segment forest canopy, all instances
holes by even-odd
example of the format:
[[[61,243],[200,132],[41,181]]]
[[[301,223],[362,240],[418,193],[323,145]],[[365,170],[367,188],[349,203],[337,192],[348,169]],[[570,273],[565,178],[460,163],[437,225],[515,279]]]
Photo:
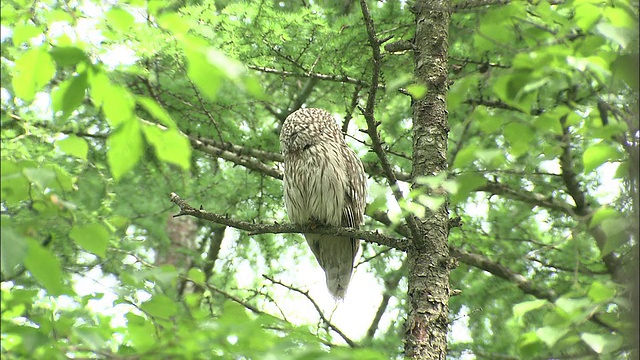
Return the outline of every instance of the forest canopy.
[[[503,0],[430,1],[309,0],[257,1],[193,0],[171,1],[15,1],[1,3],[1,307],[1,353],[3,358],[82,359],[445,359],[633,359],[638,357],[638,142],[638,3],[634,0],[507,1]],[[329,110],[365,166],[369,194],[364,225],[359,229],[309,229],[290,224],[284,207],[279,132],[285,117],[304,106]],[[335,302],[327,292],[323,274],[300,233],[307,231],[336,233],[361,239],[362,249],[344,302]],[[445,343],[425,355],[424,344],[433,333],[442,335]],[[420,278],[436,279],[434,269],[443,275],[433,288],[421,288]],[[444,254],[424,267],[414,254]],[[440,109],[438,120],[422,115]]]

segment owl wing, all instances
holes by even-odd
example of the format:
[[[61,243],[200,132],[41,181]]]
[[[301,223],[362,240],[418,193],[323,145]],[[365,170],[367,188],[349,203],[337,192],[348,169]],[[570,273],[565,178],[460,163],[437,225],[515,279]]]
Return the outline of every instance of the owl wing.
[[[342,219],[342,226],[356,228],[364,221],[364,213],[366,202],[366,178],[363,166],[360,160],[354,152],[350,149],[346,147],[345,156],[345,162],[347,169],[347,183],[345,189],[345,198]]]

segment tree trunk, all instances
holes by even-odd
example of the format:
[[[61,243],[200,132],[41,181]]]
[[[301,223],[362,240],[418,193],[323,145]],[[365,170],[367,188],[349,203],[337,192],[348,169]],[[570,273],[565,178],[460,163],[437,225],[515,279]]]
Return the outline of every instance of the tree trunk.
[[[448,0],[417,0],[413,8],[416,18],[416,30],[414,42],[415,81],[428,87],[425,98],[415,100],[413,104],[413,164],[412,175],[414,188],[420,186],[414,180],[420,176],[432,176],[447,170],[447,140],[449,131],[446,98],[447,91],[448,31],[450,16]],[[448,250],[449,218],[446,204],[436,211],[429,212],[425,219],[415,219],[422,237],[414,240],[407,254],[409,267],[408,292],[410,308],[407,321],[405,351],[406,356],[411,359],[446,359],[447,348],[449,281],[449,274],[452,264]]]

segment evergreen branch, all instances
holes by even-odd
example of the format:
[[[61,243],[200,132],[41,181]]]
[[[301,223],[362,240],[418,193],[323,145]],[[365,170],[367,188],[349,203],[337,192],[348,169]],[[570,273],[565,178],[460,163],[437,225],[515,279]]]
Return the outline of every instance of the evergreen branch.
[[[512,0],[469,0],[457,3],[452,5],[452,12],[456,12],[464,10],[471,10],[480,7],[495,5],[505,5],[509,4]]]
[[[491,260],[487,257],[483,255],[471,253],[456,247],[450,246],[449,249],[452,256],[465,263],[491,273],[493,275],[508,281],[516,285],[523,292],[534,296],[539,299],[545,299],[552,303],[556,301],[558,297],[556,293],[551,289],[537,286],[534,282],[530,281],[524,276],[511,270],[507,267]],[[611,331],[619,331],[619,330],[600,319],[596,313],[592,313],[587,319],[592,322],[601,326]]]
[[[283,177],[282,172],[278,169],[267,165],[257,159],[219,148],[212,145],[207,145],[199,139],[193,137],[189,137],[191,143],[194,148],[209,154],[226,160],[250,169],[281,180]]]
[[[268,166],[263,162],[283,162],[283,158],[280,153],[256,149],[226,142],[222,143],[216,140],[211,139],[198,136],[187,135],[189,138],[194,148],[209,154],[248,168],[278,179],[282,179],[282,172],[277,168]],[[383,175],[383,171],[378,167],[378,163],[364,163],[365,171],[370,175]],[[398,180],[405,181],[410,181],[410,176],[407,172],[393,172]]]
[[[306,73],[295,72],[270,68],[251,65],[248,65],[248,68],[253,70],[258,71],[265,73],[274,74],[284,76],[289,76],[301,78],[314,78],[320,80],[352,84],[364,87],[369,85],[364,81],[347,76],[343,75],[332,75],[317,73],[308,72]]]
[[[473,10],[480,7],[493,6],[502,5],[506,5],[510,4],[513,0],[468,0],[466,1],[457,3],[452,5],[452,12],[459,12],[469,10]],[[549,3],[553,5],[561,4],[564,0],[550,0]]]
[[[283,156],[279,152],[275,152],[256,149],[249,147],[239,145],[229,142],[221,142],[213,139],[207,138],[200,136],[190,136],[189,135],[190,139],[195,139],[200,141],[205,144],[224,150],[229,151],[241,156],[249,156],[254,157],[263,161],[283,162]]]
[[[304,291],[290,285],[285,284],[280,281],[274,279],[265,274],[262,275],[262,276],[273,283],[284,287],[290,290],[301,294],[306,297],[313,306],[323,322],[332,330],[338,334],[349,346],[354,348],[359,346],[345,334],[327,318],[315,300],[309,295],[308,291]]]
[[[380,78],[381,64],[381,57],[380,48],[381,42],[376,36],[374,23],[365,0],[360,0],[361,9],[368,37],[368,41],[372,49],[372,71],[370,88],[365,109],[361,109],[367,124],[367,132],[372,142],[372,148],[378,157],[382,166],[383,172],[387,179],[390,189],[399,205],[403,202],[404,197],[398,186],[398,181],[389,161],[378,134],[377,127],[381,124],[375,120],[374,110],[376,99],[376,95]],[[408,214],[405,219],[414,239],[420,238],[420,231],[419,231],[412,214]]]
[[[530,192],[523,189],[514,189],[504,184],[498,182],[492,181],[477,189],[476,191],[482,191],[501,196],[513,200],[521,201],[535,206],[539,206],[547,209],[557,211],[572,216],[574,215],[572,207],[566,203],[557,201],[550,197],[546,197],[540,194]]]
[[[463,103],[474,106],[480,105],[491,108],[514,111],[517,112],[524,113],[524,111],[520,109],[506,103],[501,100],[481,99],[466,99]],[[536,116],[534,115],[539,115],[543,113],[543,109],[531,109],[530,114]]]
[[[466,252],[466,251],[456,247],[450,246],[450,252],[452,256],[469,265],[479,268],[514,284],[525,293],[532,295],[539,299],[545,299],[554,302],[557,296],[553,290],[539,287],[522,275],[513,271],[505,266],[491,260],[486,256],[478,254]]]
[[[265,234],[269,233],[273,234],[292,233],[309,233],[342,236],[353,238],[361,239],[365,241],[391,247],[405,252],[409,245],[408,239],[400,239],[391,237],[381,233],[377,230],[373,231],[358,230],[353,228],[347,228],[323,226],[314,228],[291,224],[263,224],[244,221],[231,218],[225,215],[221,215],[194,208],[176,194],[171,192],[170,200],[180,208],[180,212],[174,217],[187,215],[249,232],[249,235]]]

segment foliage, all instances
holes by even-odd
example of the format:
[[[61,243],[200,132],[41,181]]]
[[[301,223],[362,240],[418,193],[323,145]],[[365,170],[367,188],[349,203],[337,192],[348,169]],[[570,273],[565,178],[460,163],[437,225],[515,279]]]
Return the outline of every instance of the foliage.
[[[308,288],[308,282],[286,287],[259,276],[263,273],[288,285],[302,269],[320,272],[297,235],[267,234],[254,235],[199,220],[172,219],[171,191],[211,212],[243,220],[269,223],[283,221],[278,131],[285,116],[301,106],[322,107],[339,116],[350,142],[361,156],[371,177],[367,229],[405,237],[400,219],[407,211],[425,217],[444,200],[433,192],[407,191],[408,199],[397,207],[368,138],[356,130],[367,126],[359,110],[365,103],[372,68],[371,51],[357,1],[182,1],[62,2],[46,0],[2,2],[2,299],[2,356],[8,358],[134,358],[381,359],[401,357],[406,285],[403,252],[367,243],[358,270],[375,279],[367,294],[348,294],[381,311],[382,317],[344,318],[345,323],[361,322],[362,334],[339,336],[327,309],[303,315],[299,307],[310,302],[290,288]],[[451,285],[462,293],[451,298],[450,357],[557,358],[563,356],[633,358],[638,346],[630,338],[634,301],[626,281],[637,259],[638,174],[638,3],[589,1],[454,3],[449,44],[451,85],[447,101],[450,119],[449,176],[418,179],[430,189],[445,189],[462,226],[451,230],[450,245],[461,266],[451,272]],[[375,112],[382,141],[404,188],[411,172],[411,97],[428,90],[412,80],[414,59],[410,49],[384,52],[381,87]],[[380,39],[412,40],[414,20],[407,2],[368,2]],[[353,340],[359,347],[335,346]]]

